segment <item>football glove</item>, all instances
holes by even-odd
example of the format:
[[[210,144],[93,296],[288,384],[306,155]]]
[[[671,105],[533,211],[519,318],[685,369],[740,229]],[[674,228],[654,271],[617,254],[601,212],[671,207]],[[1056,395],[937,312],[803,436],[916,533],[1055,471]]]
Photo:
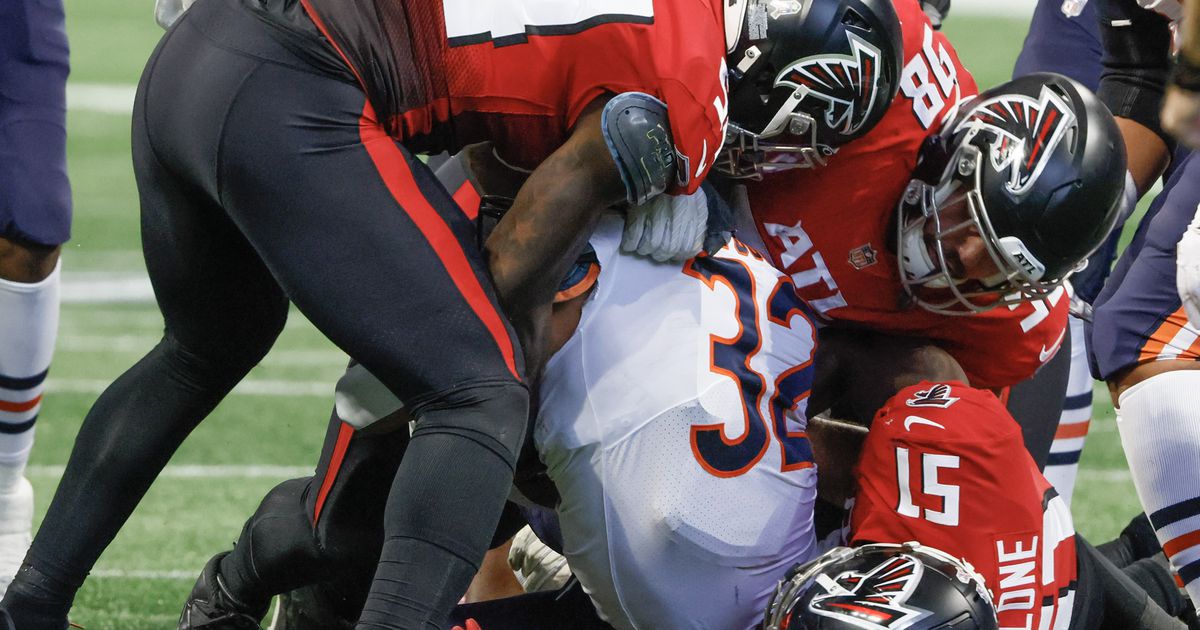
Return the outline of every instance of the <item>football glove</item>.
[[[1189,225],[1183,234],[1177,246],[1177,268],[1176,283],[1178,292],[1189,321],[1193,327],[1200,327],[1200,216],[1196,216]]]
[[[951,0],[921,0],[921,5],[923,10],[930,20],[934,29],[937,30],[941,28],[943,21],[949,13]]]
[[[454,626],[451,630],[482,630],[480,626],[473,618],[469,618],[466,622],[465,628],[462,626]]]
[[[621,249],[626,252],[647,256],[659,262],[676,262],[686,260],[699,253],[704,242],[708,220],[708,205],[706,193],[701,189],[690,195],[674,195],[660,194],[644,204],[630,207],[627,211]]]

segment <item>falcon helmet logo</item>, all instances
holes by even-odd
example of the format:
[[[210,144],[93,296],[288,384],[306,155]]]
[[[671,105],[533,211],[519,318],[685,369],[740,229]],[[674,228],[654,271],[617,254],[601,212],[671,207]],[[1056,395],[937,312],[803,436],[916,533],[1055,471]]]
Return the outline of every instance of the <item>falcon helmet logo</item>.
[[[843,573],[833,580],[824,576],[818,577],[818,583],[827,593],[814,596],[808,604],[811,613],[844,622],[855,627],[871,630],[903,630],[934,614],[930,611],[907,605],[907,601],[921,580],[925,566],[911,555],[901,554],[887,560],[865,573],[851,571]]]
[[[977,133],[988,130],[993,136],[989,149],[990,163],[997,173],[1008,171],[1007,189],[1014,194],[1022,194],[1036,181],[1056,148],[1076,120],[1076,116],[1064,98],[1047,87],[1043,87],[1037,101],[1024,95],[1012,94],[1003,95],[978,104],[971,114],[956,127],[955,132],[965,129],[969,130],[968,142]]]
[[[852,55],[816,55],[798,60],[785,68],[777,76],[775,85],[789,85],[803,93],[798,100],[811,96],[826,102],[825,122],[828,127],[841,134],[848,135],[856,133],[869,118],[876,104],[879,87],[882,57],[880,50],[855,34],[846,32]]]
[[[947,408],[959,400],[959,398],[950,396],[952,390],[950,386],[945,384],[935,384],[928,389],[916,392],[914,397],[906,401],[907,406],[914,407],[930,407]]]

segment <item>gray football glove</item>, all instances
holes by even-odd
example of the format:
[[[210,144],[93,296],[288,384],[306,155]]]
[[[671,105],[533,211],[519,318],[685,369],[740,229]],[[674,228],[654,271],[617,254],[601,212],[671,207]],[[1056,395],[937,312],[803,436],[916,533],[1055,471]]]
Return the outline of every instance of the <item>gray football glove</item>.
[[[932,23],[934,29],[940,29],[943,21],[949,13],[951,0],[921,0],[922,8]]]

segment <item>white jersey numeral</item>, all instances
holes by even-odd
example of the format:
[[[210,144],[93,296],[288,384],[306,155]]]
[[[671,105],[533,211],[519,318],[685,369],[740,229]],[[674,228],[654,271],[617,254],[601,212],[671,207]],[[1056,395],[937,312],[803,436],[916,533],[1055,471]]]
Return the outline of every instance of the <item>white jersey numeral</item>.
[[[914,502],[911,482],[910,451],[904,447],[896,447],[896,459],[899,496],[896,511],[903,516],[914,518],[922,518],[933,523],[948,526],[957,526],[959,522],[960,487],[939,482],[939,471],[945,469],[957,469],[960,465],[960,457],[951,455],[920,453],[922,473],[921,478],[922,487],[918,489],[921,494],[942,499],[942,510],[935,510],[927,508],[922,509]]]
[[[453,45],[458,43],[465,44],[499,39],[507,37],[539,34],[558,35],[578,32],[599,24],[611,22],[630,22],[649,23],[653,17],[653,0],[558,0],[550,2],[543,0],[442,0],[448,37]]]
[[[911,59],[903,68],[900,83],[900,89],[904,95],[913,101],[913,112],[924,129],[928,129],[936,122],[948,99],[955,103],[959,98],[959,89],[956,67],[949,53],[943,44],[939,43],[935,46],[933,39],[933,31],[929,25],[925,25],[924,30],[922,52]]]

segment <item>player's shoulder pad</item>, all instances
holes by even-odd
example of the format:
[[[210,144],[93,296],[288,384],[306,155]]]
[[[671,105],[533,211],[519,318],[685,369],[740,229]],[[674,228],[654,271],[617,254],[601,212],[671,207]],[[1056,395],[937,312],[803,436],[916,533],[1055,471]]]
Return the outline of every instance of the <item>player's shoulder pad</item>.
[[[669,123],[666,104],[653,96],[638,92],[626,92],[617,95],[607,103],[602,113],[601,123],[603,136],[626,188],[628,202],[632,205],[640,205],[666,190],[675,177],[677,164]]]

